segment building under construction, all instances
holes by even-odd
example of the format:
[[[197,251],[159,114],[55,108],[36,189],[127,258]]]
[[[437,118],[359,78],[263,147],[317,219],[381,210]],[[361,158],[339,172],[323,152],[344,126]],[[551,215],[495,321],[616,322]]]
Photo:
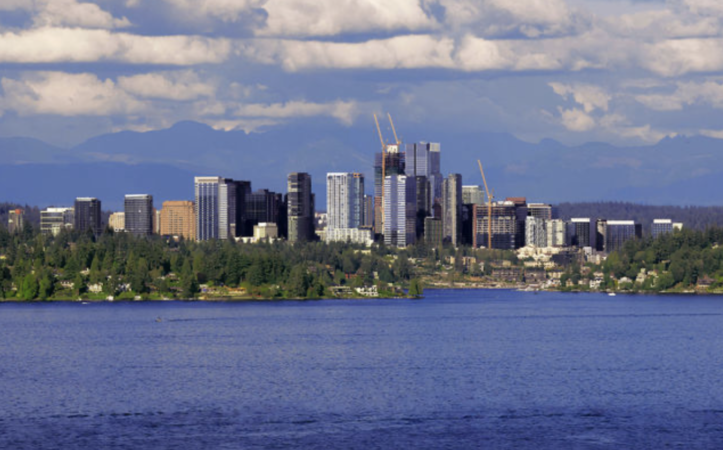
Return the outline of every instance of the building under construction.
[[[514,202],[510,201],[493,202],[491,208],[487,205],[475,205],[473,216],[473,244],[475,248],[484,247],[488,247],[489,231],[491,231],[491,248],[496,249],[513,250],[517,247],[518,231],[518,224],[516,206]]]

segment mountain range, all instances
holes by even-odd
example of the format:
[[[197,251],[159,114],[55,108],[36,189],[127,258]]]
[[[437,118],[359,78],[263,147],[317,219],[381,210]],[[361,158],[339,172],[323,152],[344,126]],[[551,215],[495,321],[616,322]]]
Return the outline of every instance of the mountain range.
[[[144,132],[125,131],[97,136],[71,148],[60,148],[35,139],[22,137],[0,138],[0,200],[40,205],[70,205],[76,196],[93,196],[102,199],[105,208],[122,209],[123,195],[131,193],[151,193],[159,206],[166,199],[193,199],[193,177],[197,175],[215,175],[252,181],[254,189],[265,188],[284,193],[286,174],[296,171],[311,172],[318,209],[325,209],[325,173],[337,171],[363,171],[367,177],[367,192],[371,193],[373,185],[372,155],[380,149],[381,144],[373,123],[346,127],[331,121],[300,122],[259,132],[221,131],[197,122],[180,122],[167,129]],[[497,198],[525,196],[530,200],[549,203],[608,200],[670,205],[714,205],[720,203],[720,178],[723,173],[723,153],[720,140],[704,137],[666,138],[654,145],[633,147],[616,147],[602,142],[570,147],[548,138],[537,143],[524,142],[508,134],[434,129],[412,124],[404,127],[404,142],[430,141],[442,143],[442,173],[462,173],[464,184],[482,184],[476,161],[482,160],[488,181]]]

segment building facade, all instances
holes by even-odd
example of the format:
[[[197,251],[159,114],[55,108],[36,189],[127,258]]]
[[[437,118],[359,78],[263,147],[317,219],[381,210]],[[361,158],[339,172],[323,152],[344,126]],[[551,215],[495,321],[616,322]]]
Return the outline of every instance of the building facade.
[[[149,236],[153,234],[154,215],[153,200],[152,195],[146,194],[125,195],[124,205],[125,221],[125,231],[137,236]]]
[[[111,214],[110,214],[108,222],[108,227],[115,232],[120,232],[125,231],[125,212],[116,212]]]
[[[605,240],[604,251],[609,253],[622,249],[625,243],[633,239],[640,238],[642,235],[642,227],[631,220],[607,220],[607,230]]]
[[[568,225],[568,233],[569,245],[579,247],[581,248],[586,247],[596,248],[596,228],[595,223],[589,218],[572,218]]]
[[[456,248],[463,243],[462,236],[462,176],[459,174],[451,174],[443,181],[442,198],[442,212],[444,240]]]
[[[60,207],[58,208],[52,207],[44,210],[40,213],[41,217],[40,228],[42,234],[56,236],[63,230],[72,229],[74,221],[74,208]]]
[[[527,216],[539,218],[545,220],[553,220],[553,209],[552,205],[541,203],[527,203]]]
[[[353,173],[340,172],[327,174],[327,209],[326,240],[333,240],[334,233],[329,234],[331,230],[340,229],[351,229],[361,227],[364,223],[364,175],[360,173]]]
[[[480,186],[476,185],[468,185],[462,187],[462,195],[464,204],[474,204],[481,205],[485,203],[484,198],[484,194]]]
[[[673,223],[671,219],[654,219],[651,228],[651,234],[654,239],[664,234],[672,233],[674,228],[673,227]]]
[[[422,176],[426,177],[430,187],[428,204],[430,205],[430,212],[434,213],[434,204],[438,205],[437,211],[441,210],[442,198],[442,189],[443,177],[441,171],[441,145],[438,143],[431,143],[421,142],[406,145],[406,162],[405,175],[415,177]]]
[[[379,233],[383,232],[384,209],[383,200],[385,177],[395,175],[404,175],[406,166],[406,153],[400,151],[399,146],[395,145],[388,145],[385,153],[379,152],[375,154],[374,175],[374,221],[375,233]]]
[[[292,173],[288,175],[287,186],[288,242],[300,242],[311,241],[315,239],[314,215],[315,210],[314,205],[314,198],[311,186],[311,175],[307,173]]]
[[[194,201],[167,201],[162,204],[160,219],[160,229],[159,234],[163,236],[181,237],[187,240],[196,240],[196,222]]]
[[[374,233],[372,229],[368,227],[361,227],[359,228],[337,228],[331,229],[327,228],[325,238],[327,242],[347,242],[366,245],[369,246],[374,243]]]
[[[225,240],[231,238],[231,224],[235,215],[235,190],[230,179],[219,177],[195,177],[195,206],[196,228],[196,240],[203,241],[216,239]]]
[[[473,228],[473,246],[477,248],[482,247],[488,247],[490,234],[489,232],[491,227],[491,244],[493,249],[513,250],[517,248],[516,243],[518,232],[518,223],[516,213],[515,204],[510,201],[505,201],[501,202],[493,202],[491,209],[491,216],[488,205],[474,205]]]
[[[562,247],[566,246],[568,241],[567,236],[567,226],[564,220],[558,219],[553,219],[548,221],[546,227],[547,237],[546,241],[548,247]]]
[[[74,207],[74,227],[76,231],[84,232],[89,230],[93,232],[93,234],[98,235],[102,232],[101,213],[101,202],[99,199],[90,197],[80,197],[75,200]]]
[[[425,219],[424,234],[425,244],[433,248],[438,248],[442,247],[443,243],[443,221],[439,218],[428,217]]]
[[[8,223],[8,230],[10,234],[14,234],[19,233],[24,229],[25,223],[25,211],[21,209],[9,210]]]
[[[540,248],[548,247],[547,223],[551,221],[538,217],[528,216],[526,220],[525,229],[525,246],[532,246]]]
[[[384,187],[384,216],[383,220],[384,226],[383,232],[385,244],[390,246],[405,247],[415,243],[416,239],[416,178],[403,175],[386,176]]]

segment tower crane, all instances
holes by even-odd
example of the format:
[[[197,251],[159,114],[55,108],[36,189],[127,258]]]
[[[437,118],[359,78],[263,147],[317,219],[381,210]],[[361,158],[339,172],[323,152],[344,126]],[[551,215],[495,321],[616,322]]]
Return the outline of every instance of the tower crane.
[[[480,160],[478,160],[479,169],[482,176],[486,194],[487,198],[488,214],[488,249],[492,249],[492,201],[494,197],[494,193],[489,191],[482,165]]]

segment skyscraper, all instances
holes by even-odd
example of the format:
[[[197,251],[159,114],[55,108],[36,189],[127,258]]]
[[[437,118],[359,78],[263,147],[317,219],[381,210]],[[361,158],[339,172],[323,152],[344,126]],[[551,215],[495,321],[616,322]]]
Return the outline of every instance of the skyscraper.
[[[417,240],[421,240],[424,235],[424,224],[426,218],[432,215],[431,204],[430,184],[426,176],[415,176],[416,188],[416,234]]]
[[[426,176],[430,186],[429,198],[430,210],[434,212],[434,205],[441,205],[442,199],[442,189],[443,177],[441,173],[441,155],[439,143],[422,143],[406,144],[406,165],[405,172],[407,176]]]
[[[327,236],[331,230],[339,229],[360,228],[364,223],[364,175],[359,173],[354,173],[338,172],[338,173],[327,173]]]
[[[41,234],[57,236],[63,229],[72,229],[74,220],[74,212],[73,208],[47,208],[41,212],[41,222],[40,224]]]
[[[397,175],[404,175],[406,164],[406,153],[400,152],[399,146],[395,145],[387,145],[385,153],[379,152],[375,154],[375,159],[374,172],[375,176],[374,183],[374,222],[375,232],[379,233],[383,231],[384,209],[383,204],[384,182],[386,176]]]
[[[374,199],[373,195],[366,195],[365,193],[364,200],[364,221],[363,226],[368,227],[374,227]]]
[[[315,235],[314,226],[314,198],[311,187],[311,176],[307,173],[292,173],[288,175],[287,188],[288,241],[292,243],[297,242],[310,241],[314,240]]]
[[[100,234],[102,230],[101,225],[101,201],[96,198],[86,197],[80,197],[75,200],[74,209],[74,228],[78,231],[83,232],[90,230],[96,235]]]
[[[153,199],[152,195],[144,194],[125,195],[124,205],[125,219],[125,230],[130,233],[136,236],[148,236],[153,234],[154,211],[153,204]]]
[[[225,240],[233,237],[232,232],[232,224],[235,225],[236,209],[236,190],[232,180],[220,177],[195,177],[195,204],[196,226],[196,240],[201,241],[216,239]]]
[[[188,240],[196,240],[196,223],[194,203],[191,201],[167,201],[162,204],[159,234],[163,236],[173,236],[182,237]]]
[[[546,220],[552,220],[552,206],[548,204],[540,203],[527,203],[527,216],[532,217],[540,218]]]
[[[385,178],[384,189],[384,227],[383,231],[385,244],[390,246],[405,247],[414,243],[416,239],[416,178],[402,175],[392,175]]]
[[[443,227],[444,239],[456,247],[462,244],[462,176],[459,174],[450,174],[443,182],[442,194],[443,198],[442,204],[443,208]]]

